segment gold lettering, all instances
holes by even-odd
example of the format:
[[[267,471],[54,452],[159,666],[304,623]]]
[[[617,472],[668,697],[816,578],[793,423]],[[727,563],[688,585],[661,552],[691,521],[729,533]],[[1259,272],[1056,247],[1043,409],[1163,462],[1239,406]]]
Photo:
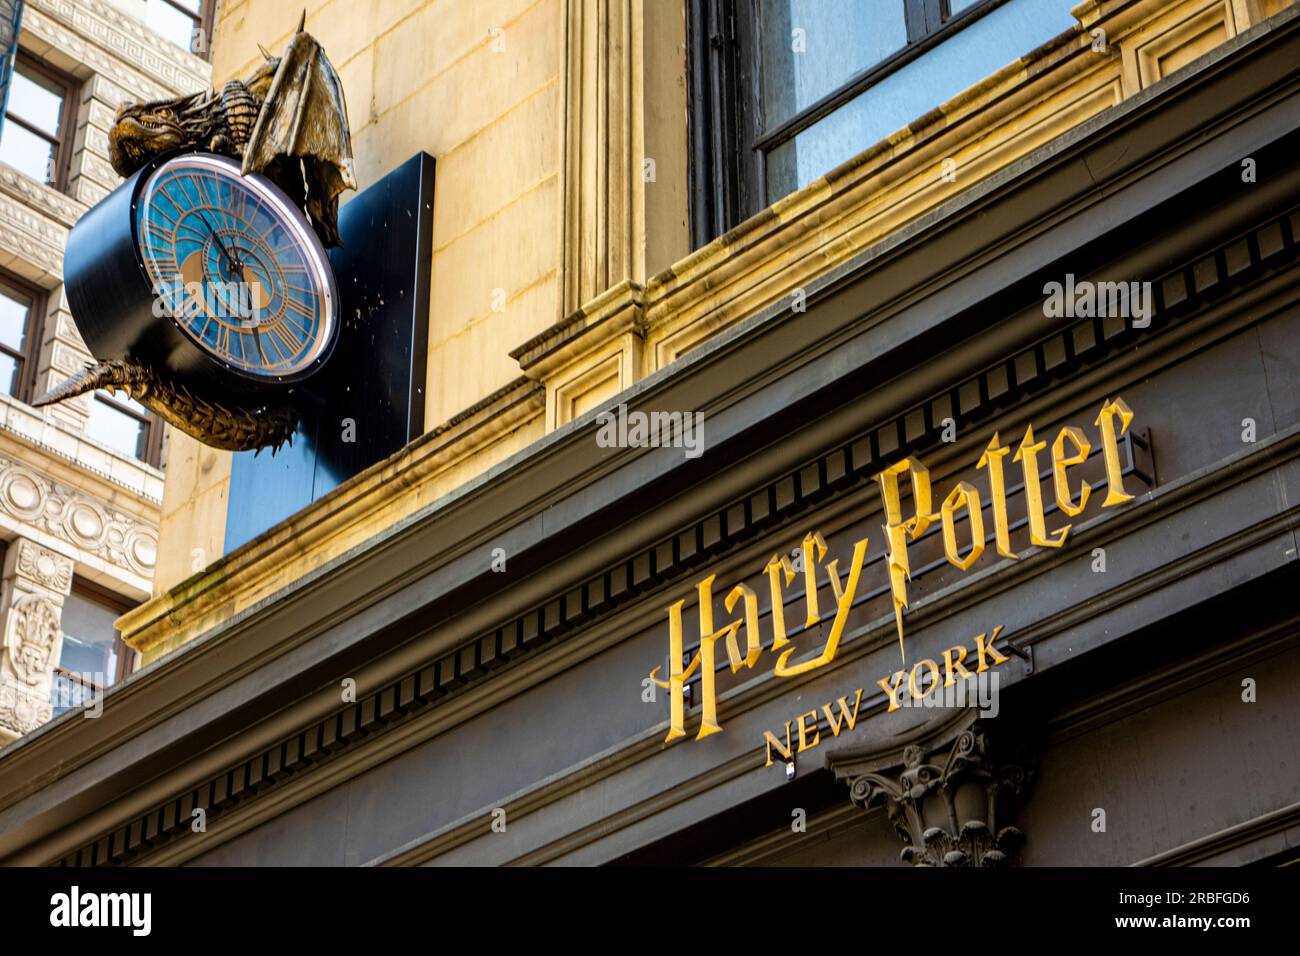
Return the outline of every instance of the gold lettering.
[[[769,767],[773,764],[772,753],[773,748],[788,761],[792,758],[791,737],[791,721],[785,721],[785,743],[784,748],[778,739],[769,731],[764,731],[764,737],[766,742],[767,756],[765,767]]]
[[[1002,654],[993,646],[1003,629],[1003,625],[996,626],[985,645],[985,634],[977,635],[976,640],[977,651],[979,659],[979,665],[976,673],[982,673],[990,669],[992,665],[987,664],[986,656],[991,657],[995,666],[1007,662],[1010,658]]]
[[[811,627],[821,621],[817,595],[818,587],[816,580],[816,563],[824,559],[828,550],[825,541],[818,531],[806,535],[802,543],[807,613],[804,627]]]
[[[684,686],[700,665],[700,654],[696,654],[687,668],[683,669],[682,660],[684,653],[683,641],[682,612],[685,602],[683,598],[668,608],[669,620],[669,680],[664,682],[657,676],[661,668],[657,666],[651,670],[649,677],[657,686],[670,690],[670,729],[664,743],[685,736],[684,721]]]
[[[799,744],[797,752],[802,752],[818,745],[820,741],[816,709],[799,716],[797,725]],[[813,723],[811,728],[806,727],[806,722],[809,717],[813,718]],[[808,743],[807,734],[810,728],[814,737]]]
[[[779,657],[774,669],[774,674],[779,677],[789,677],[808,672],[829,663],[835,656],[850,612],[867,552],[868,538],[855,543],[846,585],[840,585],[834,562],[829,569],[835,587],[837,609],[826,644],[818,657],[791,666],[788,662],[797,649],[793,646],[786,648]]]
[[[759,626],[759,614],[757,594],[744,583],[735,586],[724,600],[725,609],[730,613],[738,601],[743,597],[744,601],[744,628],[746,633],[747,653],[744,659],[740,658],[735,629],[728,635],[726,644],[732,673],[736,672],[743,666],[753,667],[762,654],[761,637]]]
[[[982,556],[985,546],[982,506],[978,490],[971,484],[961,480],[945,499],[941,511],[944,548],[947,560],[962,571],[967,570]],[[964,508],[967,512],[971,529],[972,545],[970,553],[963,559],[960,555],[956,538],[956,513]]]
[[[1049,538],[1046,530],[1037,457],[1039,452],[1046,448],[1046,442],[1035,442],[1031,425],[1027,429],[1013,460],[1022,464],[1025,499],[1032,544],[1044,547],[1062,547],[1071,527],[1067,525],[1053,532],[1057,537]]]
[[[913,699],[921,699],[939,687],[939,671],[937,663],[930,659],[923,659],[915,664],[909,673],[908,684],[909,692]],[[918,669],[924,666],[932,672],[932,678],[924,691],[919,691],[916,678]]]
[[[722,730],[717,717],[716,668],[716,645],[719,638],[727,637],[729,643],[733,642],[735,633],[741,622],[738,620],[716,632],[702,638],[698,653],[701,671],[701,696],[702,708],[700,729],[695,739],[698,740]]]
[[[683,599],[669,607],[669,680],[665,681],[658,677],[659,667],[652,669],[649,676],[657,686],[668,689],[670,694],[670,727],[665,744],[685,735],[684,718],[684,686],[696,670],[701,669],[702,722],[696,740],[721,731],[716,712],[716,642],[719,638],[728,637],[729,652],[735,643],[735,633],[743,622],[738,619],[717,632],[713,630],[712,586],[717,574],[709,576],[697,583],[699,603],[698,610],[701,638],[700,646],[688,666],[683,669],[684,639],[682,621]]]
[[[1010,548],[1009,525],[1004,467],[1004,459],[1012,450],[1007,446],[1000,446],[999,435],[995,432],[989,444],[977,462],[977,468],[987,469],[989,477],[991,497],[991,507],[993,513],[997,553],[1002,556],[1014,559],[1018,556]]]
[[[886,520],[885,531],[889,551],[887,561],[901,658],[906,661],[903,633],[902,611],[908,606],[906,583],[911,577],[906,547],[908,538],[914,540],[924,532],[935,516],[931,511],[931,487],[928,469],[914,458],[909,457],[882,471],[876,478],[880,485]],[[913,518],[903,520],[902,513],[899,476],[909,474],[914,506]]]
[[[1082,513],[1091,493],[1091,487],[1087,481],[1080,481],[1079,501],[1077,505],[1073,503],[1066,473],[1066,467],[1086,462],[1091,450],[1090,442],[1081,429],[1074,426],[1067,426],[1062,428],[1052,446],[1053,479],[1056,502],[1061,511],[1068,516],[1073,517]],[[1065,453],[1065,443],[1067,439],[1075,445],[1075,453],[1067,457]]]
[[[901,708],[898,697],[899,688],[906,672],[901,670],[892,675],[894,683],[890,684],[890,677],[882,678],[878,681],[878,685],[883,689],[890,699],[890,705],[887,709],[887,713]]]
[[[790,643],[786,630],[784,614],[784,600],[783,589],[792,583],[796,575],[788,556],[774,554],[764,569],[769,576],[774,637],[772,649],[777,651]],[[784,571],[784,584],[782,584],[781,576]]]
[[[954,671],[960,674],[963,679],[973,676],[963,663],[968,650],[962,646],[955,646],[943,653],[946,677],[944,683],[945,687],[953,686],[958,682],[954,676]]]
[[[856,696],[851,715],[845,697],[838,698],[836,702],[839,706],[839,720],[836,717],[830,703],[823,705],[823,709],[834,738],[838,736],[842,726],[846,726],[848,730],[854,729],[864,688],[859,688],[856,692]]]
[[[1133,499],[1133,495],[1125,491],[1118,447],[1118,437],[1126,433],[1135,415],[1122,398],[1117,398],[1104,404],[1094,424],[1100,427],[1103,446],[1103,454],[1107,476],[1107,494],[1102,507],[1110,507]],[[1118,434],[1114,423],[1118,417],[1120,424]]]

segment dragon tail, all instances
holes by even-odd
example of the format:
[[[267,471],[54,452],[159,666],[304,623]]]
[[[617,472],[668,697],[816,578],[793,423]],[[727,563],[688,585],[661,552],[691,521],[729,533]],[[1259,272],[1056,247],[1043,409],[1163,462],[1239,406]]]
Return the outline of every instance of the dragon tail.
[[[134,363],[119,361],[110,361],[88,366],[38,397],[31,403],[35,407],[47,406],[100,388],[129,390],[149,376],[146,370]]]

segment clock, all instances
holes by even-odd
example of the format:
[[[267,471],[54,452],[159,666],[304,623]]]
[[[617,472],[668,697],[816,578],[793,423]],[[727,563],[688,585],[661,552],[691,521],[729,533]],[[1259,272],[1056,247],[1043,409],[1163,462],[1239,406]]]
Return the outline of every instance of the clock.
[[[219,154],[190,151],[161,156],[144,166],[80,220],[69,238],[65,260],[65,281],[72,310],[89,349],[100,361],[122,359],[167,372],[169,377],[216,402],[283,391],[313,375],[328,360],[339,330],[339,295],[327,254],[307,218],[276,185],[260,174],[241,175],[239,163]]]
[[[241,176],[238,163],[216,154],[190,154],[173,157],[154,170],[143,184],[135,206],[134,228],[141,262],[165,310],[198,347],[233,372],[255,380],[296,381],[312,371],[329,351],[338,322],[338,297],[328,259],[313,229],[276,187],[260,175]]]

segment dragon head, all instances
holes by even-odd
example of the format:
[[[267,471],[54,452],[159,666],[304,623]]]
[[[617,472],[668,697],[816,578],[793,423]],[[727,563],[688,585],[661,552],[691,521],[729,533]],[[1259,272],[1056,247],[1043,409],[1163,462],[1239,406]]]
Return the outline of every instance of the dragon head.
[[[202,94],[193,95],[139,104],[126,104],[119,109],[109,136],[109,158],[114,170],[123,177],[128,176],[155,156],[195,141],[195,117],[193,109]]]

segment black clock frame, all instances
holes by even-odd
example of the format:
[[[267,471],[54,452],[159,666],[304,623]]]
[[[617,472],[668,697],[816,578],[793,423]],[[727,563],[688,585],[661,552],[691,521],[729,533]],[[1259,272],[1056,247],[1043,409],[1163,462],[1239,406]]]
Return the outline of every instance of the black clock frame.
[[[320,353],[306,369],[274,378],[253,375],[223,361],[201,348],[167,308],[156,316],[154,287],[141,256],[135,213],[145,183],[156,168],[183,154],[215,155],[202,150],[184,149],[158,156],[135,172],[77,222],[68,238],[64,258],[64,280],[70,306],[81,336],[94,356],[101,361],[131,359],[170,377],[177,383],[206,392],[216,389],[220,395],[261,399],[278,392],[286,392],[317,373],[329,360],[337,340],[341,319],[337,281],[326,256],[326,274],[335,315]],[[309,234],[315,235],[303,214],[285,197],[284,205],[299,217]],[[273,183],[258,177],[282,195]]]

